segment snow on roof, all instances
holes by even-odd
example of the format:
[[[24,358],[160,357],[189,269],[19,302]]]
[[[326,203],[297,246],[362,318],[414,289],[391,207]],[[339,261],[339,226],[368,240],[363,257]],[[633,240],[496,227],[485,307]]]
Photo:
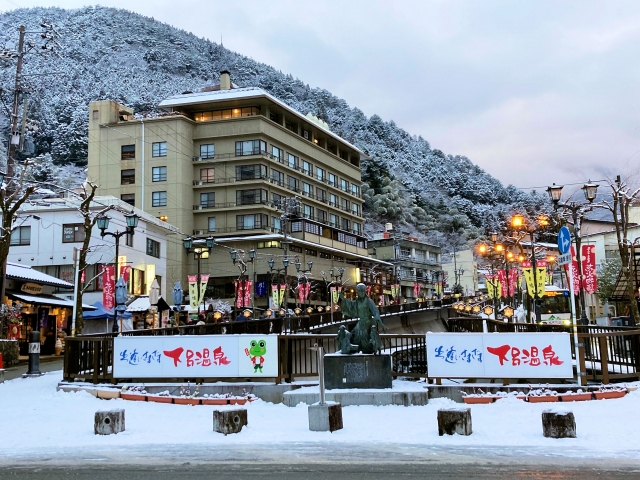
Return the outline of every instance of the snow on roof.
[[[28,295],[20,293],[9,293],[11,296],[30,304],[36,304],[68,307],[72,308],[74,304],[73,300],[63,299],[55,296],[43,295]],[[83,310],[96,310],[96,307],[82,303]]]
[[[45,285],[69,288],[73,288],[72,284],[54,277],[38,271],[28,266],[20,264],[7,262],[6,273],[9,278],[26,280]]]
[[[308,122],[328,135],[344,143],[358,152],[363,158],[369,158],[366,154],[356,147],[341,137],[332,132],[327,128],[287,105],[261,88],[255,87],[245,87],[236,89],[199,92],[176,95],[169,97],[158,104],[158,108],[168,109],[181,106],[202,104],[230,100],[262,97],[266,98],[297,116],[303,121]]]
[[[150,309],[151,306],[149,296],[140,296],[128,305],[126,311],[129,312],[144,312]],[[158,302],[158,307],[161,309],[165,309],[169,307],[160,295]]]

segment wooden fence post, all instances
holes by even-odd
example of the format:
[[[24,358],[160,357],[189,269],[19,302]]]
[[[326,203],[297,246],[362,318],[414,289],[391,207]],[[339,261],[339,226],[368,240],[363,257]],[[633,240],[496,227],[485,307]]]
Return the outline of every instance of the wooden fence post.
[[[599,336],[598,339],[599,340],[600,358],[602,377],[602,381],[605,385],[609,383],[608,360],[608,351],[607,338],[603,336]]]

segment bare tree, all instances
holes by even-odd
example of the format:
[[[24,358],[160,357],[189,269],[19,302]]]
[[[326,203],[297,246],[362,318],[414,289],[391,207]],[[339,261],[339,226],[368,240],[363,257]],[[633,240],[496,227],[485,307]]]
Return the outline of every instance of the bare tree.
[[[622,266],[621,273],[626,281],[627,293],[629,300],[630,311],[636,323],[640,321],[640,315],[637,303],[635,299],[636,288],[631,256],[632,252],[632,241],[628,239],[629,217],[629,210],[632,204],[639,198],[640,192],[640,188],[633,189],[629,184],[629,179],[623,181],[619,174],[614,181],[607,181],[611,189],[611,197],[600,202],[599,206],[612,212],[621,262]]]
[[[84,272],[89,264],[87,262],[87,256],[89,252],[89,246],[91,239],[92,230],[96,223],[98,218],[115,207],[112,205],[106,206],[96,212],[92,212],[91,208],[98,186],[92,182],[87,182],[82,185],[80,193],[77,194],[80,200],[80,203],[77,209],[82,216],[85,235],[79,255],[78,266],[79,272]],[[74,292],[74,296],[76,304],[76,329],[77,333],[81,333],[84,325],[82,305],[82,300],[84,289],[78,284],[78,291]]]

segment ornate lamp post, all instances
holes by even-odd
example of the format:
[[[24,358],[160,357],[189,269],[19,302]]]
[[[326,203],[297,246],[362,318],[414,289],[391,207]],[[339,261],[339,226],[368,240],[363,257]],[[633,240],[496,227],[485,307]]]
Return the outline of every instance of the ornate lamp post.
[[[522,250],[521,240],[528,234],[530,238],[531,253],[530,257],[533,270],[534,295],[532,297],[532,306],[536,316],[536,322],[540,321],[541,317],[538,301],[544,295],[544,291],[539,293],[537,287],[537,263],[535,249],[535,234],[546,229],[549,224],[548,216],[542,214],[538,215],[536,222],[527,221],[523,215],[517,214],[511,218],[511,226],[516,232],[522,234],[516,238],[516,242]],[[531,321],[531,308],[528,315],[528,320]]]
[[[302,278],[305,280],[301,285],[305,285],[305,295],[309,296],[306,290],[306,285],[310,285],[310,281],[307,274],[310,274],[312,269],[313,263],[312,261],[307,262],[307,269],[302,269],[302,265],[297,256],[295,259],[294,265],[296,269],[298,280],[299,285]],[[307,297],[309,308],[307,308],[307,313],[311,313],[312,310],[310,306],[310,299]],[[297,287],[300,288],[300,286]]]
[[[582,203],[573,201],[567,202],[561,202],[561,198],[563,186],[554,184],[546,189],[554,205],[554,210],[561,210],[561,215],[565,218],[571,218],[573,222],[576,246],[576,254],[578,266],[578,270],[581,288],[584,281],[582,262],[581,237],[581,224],[584,216],[595,208],[592,204],[597,195],[598,184],[594,184],[589,181],[581,188],[587,201]],[[580,322],[584,325],[588,324],[588,318],[586,314],[585,299],[585,293],[584,288],[579,289],[579,300],[581,312]]]
[[[186,237],[183,241],[183,247],[185,248],[187,255],[193,253],[197,263],[197,283],[196,294],[198,294],[201,281],[201,259],[208,259],[210,254],[211,249],[216,245],[213,237],[207,237],[204,241],[200,238],[195,240],[190,237]],[[200,302],[198,302],[198,310],[197,308],[198,316],[200,313]]]
[[[274,283],[279,286],[281,277],[285,286],[285,290],[283,298],[284,307],[284,311],[288,316],[287,299],[287,293],[286,289],[288,288],[287,276],[287,272],[289,264],[289,258],[285,256],[282,259],[282,268],[275,268],[275,261],[272,257],[268,262],[271,285],[272,287]],[[277,308],[283,307],[280,304]],[[276,308],[275,304],[273,308]],[[277,282],[274,280],[277,279]]]
[[[500,243],[498,243],[498,233],[491,233],[491,245],[480,244],[478,248],[478,253],[484,257],[488,258],[491,271],[492,278],[490,281],[493,288],[493,296],[492,294],[494,309],[496,312],[498,311],[500,294],[499,294],[497,286],[495,270],[495,264],[504,258],[505,251],[504,246]]]
[[[326,285],[327,291],[329,295],[330,303],[330,307],[331,323],[333,323],[333,314],[334,310],[337,310],[338,306],[337,304],[334,306],[333,296],[331,290],[332,285],[336,285],[342,286],[342,279],[345,272],[344,268],[341,267],[336,270],[334,268],[330,268],[329,273],[329,279],[327,279],[324,271],[321,271],[321,275]]]
[[[101,237],[110,236],[114,238],[115,248],[114,270],[116,279],[120,279],[118,258],[119,256],[119,241],[122,236],[127,235],[134,235],[135,229],[138,225],[139,218],[134,212],[125,215],[126,224],[126,228],[123,232],[118,231],[114,232],[105,232],[109,228],[110,218],[104,215],[97,218],[96,223],[100,231]],[[114,307],[114,320],[112,330],[114,333],[118,331],[117,318],[117,312]]]

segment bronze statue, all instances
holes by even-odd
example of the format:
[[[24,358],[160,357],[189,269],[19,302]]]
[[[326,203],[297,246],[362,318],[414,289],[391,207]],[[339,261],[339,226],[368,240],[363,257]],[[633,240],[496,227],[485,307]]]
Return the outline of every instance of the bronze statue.
[[[346,354],[353,353],[353,346],[357,347],[357,351],[364,353],[379,353],[382,347],[382,342],[378,333],[378,327],[387,330],[387,328],[380,319],[379,311],[372,299],[366,296],[366,286],[361,283],[356,286],[357,294],[356,300],[347,300],[340,292],[339,301],[343,315],[360,318],[352,332],[348,332],[344,327],[341,327],[337,338],[340,343],[341,353]]]

